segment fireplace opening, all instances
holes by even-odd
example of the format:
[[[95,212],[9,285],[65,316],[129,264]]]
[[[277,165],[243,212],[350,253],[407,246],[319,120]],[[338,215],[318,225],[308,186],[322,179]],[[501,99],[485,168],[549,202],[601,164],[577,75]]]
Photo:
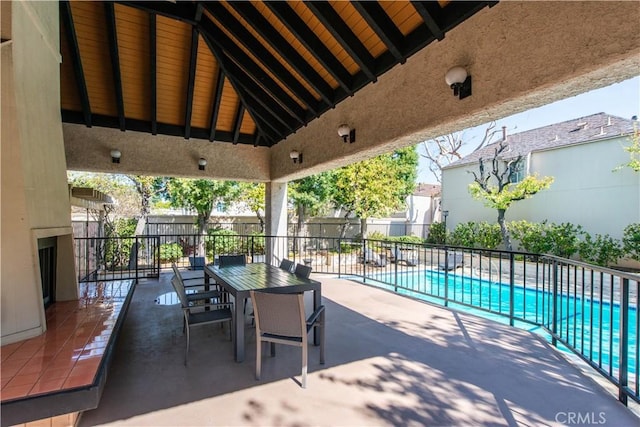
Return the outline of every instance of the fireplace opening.
[[[56,280],[56,255],[57,237],[50,237],[46,238],[38,239],[38,249],[40,270],[42,287],[42,292],[44,307],[46,308],[55,302]]]

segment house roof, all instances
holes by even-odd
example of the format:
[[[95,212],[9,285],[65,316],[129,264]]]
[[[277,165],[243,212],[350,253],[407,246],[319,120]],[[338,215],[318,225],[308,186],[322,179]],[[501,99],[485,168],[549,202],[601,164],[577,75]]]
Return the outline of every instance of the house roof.
[[[631,134],[637,121],[607,114],[603,112],[578,118],[506,136],[508,147],[503,154],[503,158],[513,158],[526,155],[534,151],[546,150],[575,144],[588,143],[619,136]],[[445,167],[451,168],[478,162],[480,158],[488,159],[494,157],[494,150],[501,141],[497,141],[482,148]]]
[[[413,193],[414,196],[431,197],[435,196],[440,195],[441,191],[441,186],[436,184],[418,183]]]
[[[425,1],[213,1],[209,2],[193,1],[60,1],[62,67],[61,72],[61,107],[63,122],[84,124],[88,127],[107,127],[143,132],[258,146],[272,146],[323,114],[423,48],[444,38],[445,34],[487,6],[493,6],[497,1],[454,2],[447,0]],[[435,59],[430,66],[442,66]]]

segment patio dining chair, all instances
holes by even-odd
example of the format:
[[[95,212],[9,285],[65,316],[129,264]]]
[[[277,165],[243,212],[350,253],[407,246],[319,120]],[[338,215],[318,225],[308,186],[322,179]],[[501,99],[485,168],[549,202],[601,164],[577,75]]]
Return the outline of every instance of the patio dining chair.
[[[324,344],[325,340],[325,307],[321,306],[307,319],[305,319],[303,293],[287,294],[251,291],[251,297],[254,304],[254,309],[256,329],[256,380],[260,380],[262,363],[262,342],[269,342],[271,346],[271,355],[275,357],[275,344],[281,344],[302,347],[302,372],[301,387],[306,389],[308,364],[308,333],[316,328],[320,328],[320,364],[324,364],[325,360]]]
[[[185,278],[180,271],[175,263],[172,263],[172,268],[175,276],[179,279],[180,283],[186,292],[187,298],[189,301],[213,299],[221,298],[222,292],[219,286],[215,283],[206,284],[203,277],[199,277]],[[205,290],[206,285],[213,289],[209,290]]]
[[[183,331],[186,335],[186,343],[184,365],[188,365],[188,356],[190,345],[190,333],[192,326],[229,322],[229,330],[230,340],[232,339],[233,321],[233,303],[229,302],[219,303],[197,303],[194,301],[189,301],[183,287],[182,287],[178,276],[174,276],[171,281],[172,285],[178,296],[184,316],[183,325]]]
[[[297,264],[295,268],[294,273],[298,276],[304,278],[309,278],[312,271],[312,267],[310,266],[305,265],[301,264]]]
[[[246,255],[220,255],[218,258],[218,263],[219,267],[224,267],[238,265],[246,265]]]
[[[280,268],[286,271],[291,272],[292,272],[294,266],[294,262],[286,258],[281,260],[279,267]]]

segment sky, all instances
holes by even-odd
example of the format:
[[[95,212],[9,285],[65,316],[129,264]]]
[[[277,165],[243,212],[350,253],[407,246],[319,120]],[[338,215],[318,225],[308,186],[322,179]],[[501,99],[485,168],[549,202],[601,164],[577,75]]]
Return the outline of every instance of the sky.
[[[640,76],[613,85],[602,88],[513,115],[496,121],[496,130],[506,126],[508,133],[513,134],[601,112],[630,119],[633,115],[640,116]],[[485,124],[476,127],[462,130],[464,137],[467,142],[460,151],[464,155],[468,154],[481,140],[487,125]],[[417,182],[423,182],[437,184],[437,181],[428,169],[428,162],[424,157],[420,156]],[[418,153],[424,153],[421,143],[418,147]]]

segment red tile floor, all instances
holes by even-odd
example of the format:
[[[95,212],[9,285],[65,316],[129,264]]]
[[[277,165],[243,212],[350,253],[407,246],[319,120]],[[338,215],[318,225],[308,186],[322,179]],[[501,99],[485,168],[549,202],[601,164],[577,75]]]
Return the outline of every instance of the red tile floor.
[[[123,281],[82,283],[79,290],[80,300],[74,301],[56,302],[46,310],[47,331],[39,336],[0,347],[1,360],[0,373],[2,402],[91,385],[97,373],[121,309],[133,282],[129,280]]]

